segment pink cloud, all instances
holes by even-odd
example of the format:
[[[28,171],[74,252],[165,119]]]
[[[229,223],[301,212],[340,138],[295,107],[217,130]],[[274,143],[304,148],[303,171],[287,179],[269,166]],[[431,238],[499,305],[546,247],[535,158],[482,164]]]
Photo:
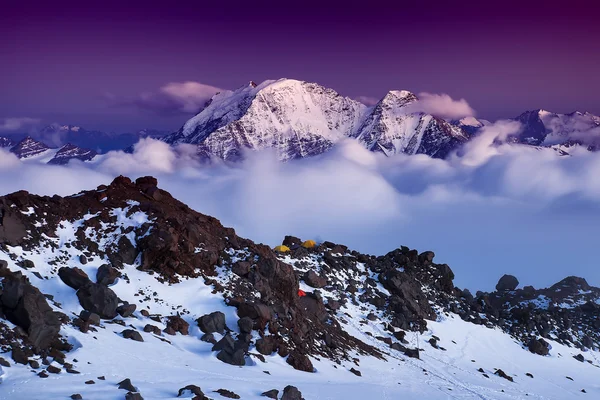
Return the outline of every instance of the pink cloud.
[[[458,119],[469,116],[475,116],[475,110],[471,108],[465,99],[455,100],[446,94],[434,94],[423,92],[418,94],[419,100],[413,103],[408,106],[410,112],[422,112],[433,115],[440,118],[449,119]]]
[[[193,81],[185,82],[171,82],[161,87],[156,91],[142,93],[132,98],[122,98],[106,93],[105,98],[114,106],[118,106],[127,105],[136,107],[142,110],[160,114],[197,113],[212,96],[223,89]]]

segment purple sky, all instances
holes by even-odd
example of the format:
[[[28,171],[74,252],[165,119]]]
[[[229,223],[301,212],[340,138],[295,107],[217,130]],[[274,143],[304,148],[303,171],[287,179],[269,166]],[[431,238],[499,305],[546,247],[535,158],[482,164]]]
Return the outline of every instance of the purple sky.
[[[143,93],[154,93],[170,82],[194,81],[222,88],[235,88],[250,80],[258,81],[286,77],[318,82],[351,97],[381,97],[390,89],[446,93],[455,98],[465,98],[481,118],[493,119],[514,116],[527,109],[543,108],[558,112],[578,110],[600,114],[600,50],[600,25],[597,21],[600,7],[597,3],[570,1],[555,7],[549,2],[488,1],[486,5],[446,2],[408,1],[392,6],[364,1],[360,3],[304,2],[293,5],[290,1],[257,6],[244,2],[217,2],[221,8],[203,1],[186,2],[182,1],[166,2],[160,9],[141,2],[119,6],[104,2],[102,8],[90,9],[85,3],[47,2],[39,6],[16,1],[3,3],[0,15],[0,118],[15,117],[39,118],[45,121],[78,124],[91,128],[121,131],[144,128],[177,129],[190,114],[157,112],[164,104],[144,109],[135,101]]]

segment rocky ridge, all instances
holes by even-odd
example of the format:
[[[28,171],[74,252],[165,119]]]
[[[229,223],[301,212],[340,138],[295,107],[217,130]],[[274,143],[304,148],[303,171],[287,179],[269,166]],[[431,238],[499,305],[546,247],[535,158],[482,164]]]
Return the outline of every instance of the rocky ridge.
[[[595,363],[588,355],[600,348],[600,289],[590,286],[583,278],[569,277],[546,289],[519,288],[517,278],[503,275],[494,292],[472,294],[453,285],[454,274],[448,265],[435,263],[435,254],[401,247],[382,256],[362,254],[332,242],[314,244],[288,235],[279,252],[241,237],[214,218],[196,212],[159,188],[156,179],[147,176],[134,181],[120,176],[109,185],[67,197],[39,197],[23,191],[0,197],[0,309],[1,349],[14,364],[47,364],[40,376],[62,369],[74,374],[86,366],[75,367],[70,355],[76,335],[96,335],[108,329],[124,340],[144,346],[157,340],[170,347],[172,338],[187,337],[208,348],[219,362],[236,366],[247,366],[280,358],[296,370],[315,373],[314,360],[327,360],[361,378],[361,363],[368,359],[389,360],[419,359],[424,353],[445,351],[450,339],[431,335],[426,348],[413,335],[427,335],[429,325],[446,318],[457,318],[470,324],[501,330],[520,343],[524,351],[545,357],[553,353],[551,342],[573,349],[575,360]]]

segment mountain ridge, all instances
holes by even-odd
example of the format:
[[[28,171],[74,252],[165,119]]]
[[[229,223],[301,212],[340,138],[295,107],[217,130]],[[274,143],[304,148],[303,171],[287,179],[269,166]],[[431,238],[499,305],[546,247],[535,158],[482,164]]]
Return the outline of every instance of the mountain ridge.
[[[600,289],[589,285],[583,278],[568,277],[548,288],[521,287],[515,276],[502,276],[493,292],[471,292],[453,286],[454,274],[448,265],[436,263],[433,251],[420,252],[402,246],[382,256],[367,255],[328,241],[317,243],[289,236],[275,250],[239,236],[216,219],[193,210],[160,188],[155,177],[141,177],[134,181],[120,175],[109,184],[66,197],[33,195],[23,191],[0,197],[0,338],[0,393],[8,387],[25,397],[57,393],[67,396],[76,390],[91,398],[114,398],[119,382],[129,377],[138,386],[127,390],[154,398],[170,398],[191,381],[211,390],[226,388],[249,398],[260,398],[260,394],[282,383],[298,385],[309,399],[327,393],[330,398],[357,396],[334,386],[340,381],[363,393],[406,395],[416,390],[428,398],[444,399],[450,389],[457,395],[495,399],[519,398],[529,394],[549,396],[546,380],[552,379],[561,391],[557,398],[573,398],[584,391],[597,394],[598,352],[600,345]],[[511,363],[502,358],[509,351]],[[324,379],[331,388],[317,384]],[[376,380],[383,375],[389,384]]]

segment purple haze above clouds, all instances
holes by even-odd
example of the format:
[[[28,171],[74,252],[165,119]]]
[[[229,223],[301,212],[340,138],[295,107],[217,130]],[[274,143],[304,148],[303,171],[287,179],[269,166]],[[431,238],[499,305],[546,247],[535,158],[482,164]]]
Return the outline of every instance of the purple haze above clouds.
[[[568,6],[556,7],[547,2],[460,2],[398,2],[394,6],[376,2],[262,3],[228,2],[226,7],[204,2],[181,1],[156,7],[147,2],[105,3],[93,7],[81,2],[55,2],[32,5],[24,2],[4,3],[0,15],[0,53],[2,57],[0,80],[0,118],[31,118],[51,122],[72,123],[95,129],[122,131],[142,128],[177,129],[214,88],[234,89],[250,80],[260,81],[285,77],[318,82],[351,97],[380,98],[390,89],[405,89],[415,92],[446,93],[455,99],[466,99],[482,118],[492,119],[512,117],[527,109],[543,108],[558,112],[587,111],[600,115],[599,91],[600,52],[595,50],[600,38],[600,25],[596,20],[600,6],[591,2],[570,2]]]

